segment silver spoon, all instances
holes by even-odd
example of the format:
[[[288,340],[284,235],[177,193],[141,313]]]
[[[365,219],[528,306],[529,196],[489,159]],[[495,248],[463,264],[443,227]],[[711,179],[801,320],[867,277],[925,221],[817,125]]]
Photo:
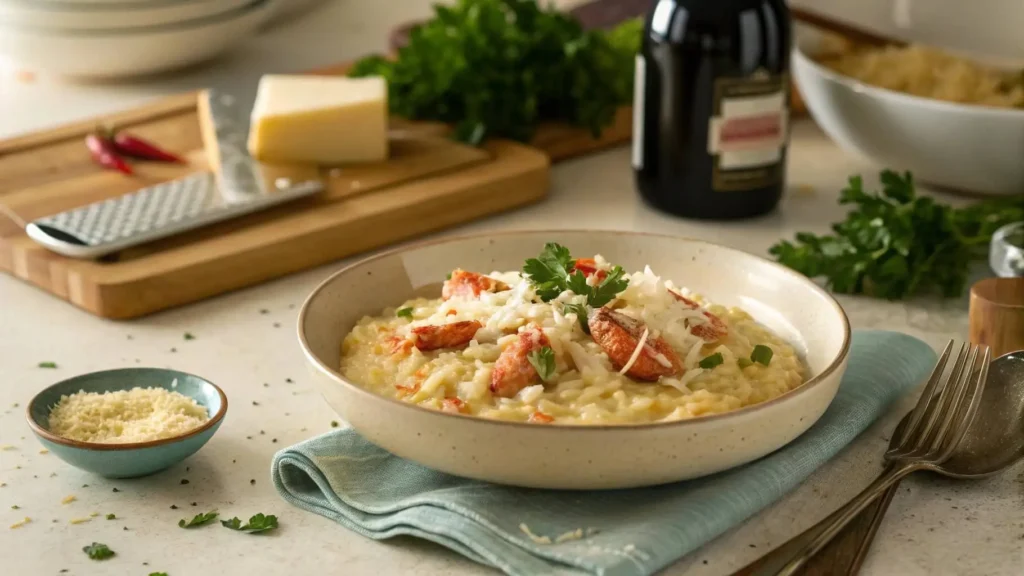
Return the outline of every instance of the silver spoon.
[[[972,422],[963,440],[957,447],[950,459],[942,464],[927,469],[946,476],[961,479],[977,479],[993,475],[1024,459],[1024,350],[1005,354],[991,362],[986,386],[983,391],[976,418]],[[792,558],[794,553],[813,541],[833,521],[833,514],[736,573],[745,576],[763,576],[776,574]],[[904,417],[893,435],[893,442],[897,442],[907,421]],[[880,522],[884,509],[876,513],[876,523]],[[862,552],[868,547],[866,542],[861,548]]]

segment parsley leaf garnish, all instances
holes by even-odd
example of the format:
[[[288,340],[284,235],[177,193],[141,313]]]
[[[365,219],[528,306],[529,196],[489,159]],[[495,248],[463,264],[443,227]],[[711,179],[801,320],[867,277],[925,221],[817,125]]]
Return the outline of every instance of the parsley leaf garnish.
[[[185,332],[183,336],[184,340],[194,340],[195,336],[189,332]]]
[[[105,544],[94,542],[90,545],[83,547],[83,551],[87,554],[90,559],[95,560],[101,560],[109,558],[115,555],[115,552],[113,551]]]
[[[407,307],[396,310],[396,317],[403,317],[411,320],[413,317],[413,307]]]
[[[38,363],[38,368],[54,369],[58,367],[56,363],[51,361],[46,361],[48,362],[42,362]]]
[[[259,513],[250,518],[246,524],[242,525],[240,520],[236,517],[226,520],[222,520],[221,524],[225,527],[233,530],[244,531],[251,534],[269,531],[278,527],[278,522],[276,516],[272,515],[266,515]]]
[[[542,381],[547,382],[554,376],[556,371],[554,353],[552,348],[545,346],[538,350],[534,350],[528,353],[527,358],[530,363],[536,370]]]
[[[606,277],[597,286],[593,287],[590,294],[588,294],[588,304],[596,308],[603,306],[615,298],[616,295],[626,289],[628,285],[628,279],[623,278],[624,270],[619,266],[613,266]]]
[[[149,576],[167,576],[169,575],[165,572],[153,572],[148,575]]]
[[[751,361],[759,363],[763,365],[768,366],[773,356],[773,351],[770,347],[759,344],[754,347],[750,357]]]
[[[839,203],[854,206],[844,220],[833,225],[831,234],[797,233],[794,242],[781,241],[768,250],[780,263],[812,278],[823,278],[830,289],[838,293],[863,294],[895,300],[935,291],[947,297],[961,295],[967,282],[971,263],[986,256],[992,233],[1004,224],[1024,220],[1024,197],[1019,195],[996,198],[961,207],[940,204],[930,197],[917,195],[912,175],[886,170],[881,173],[882,193],[868,193],[860,176],[851,177],[846,188],[841,191]]]
[[[552,300],[567,289],[568,269],[572,263],[572,258],[568,249],[556,243],[546,243],[540,257],[526,260],[522,272],[529,277],[535,288],[537,295],[545,302]]]
[[[585,296],[589,296],[591,292],[591,288],[587,283],[586,276],[578,270],[575,270],[569,277],[567,283],[567,288],[576,294]]]
[[[698,364],[700,368],[705,369],[712,369],[717,366],[722,364],[724,361],[724,356],[719,352],[710,355],[702,359]]]
[[[616,295],[628,286],[628,279],[624,278],[624,272],[620,266],[614,266],[602,281],[595,286],[588,285],[586,276],[579,270],[569,272],[573,267],[574,261],[568,249],[556,243],[547,243],[538,258],[528,259],[523,268],[523,272],[534,286],[535,291],[542,301],[548,302],[567,290],[586,297],[588,305],[595,308],[603,306],[614,299]]]
[[[106,515],[106,519],[108,520],[112,520],[116,519],[116,515],[113,513],[109,513]]]
[[[585,304],[577,303],[567,303],[563,305],[563,313],[575,313],[577,316],[578,322],[584,333],[589,335],[590,331],[588,321],[589,312]]]
[[[214,511],[205,513],[201,513],[193,517],[191,520],[187,521],[184,519],[179,520],[178,525],[182,528],[191,528],[204,525],[212,521],[218,516],[218,512]]]

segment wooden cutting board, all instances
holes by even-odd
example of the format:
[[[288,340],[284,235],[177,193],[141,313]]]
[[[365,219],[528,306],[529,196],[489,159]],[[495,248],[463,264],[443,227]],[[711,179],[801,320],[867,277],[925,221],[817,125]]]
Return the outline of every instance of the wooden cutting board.
[[[117,319],[133,318],[230,291],[542,199],[548,187],[550,162],[581,155],[628,141],[632,125],[629,110],[623,109],[599,139],[592,138],[587,131],[562,125],[541,126],[531,146],[496,139],[478,150],[440,138],[448,130],[445,125],[394,120],[392,127],[414,136],[393,144],[398,153],[394,162],[325,172],[326,193],[133,248],[98,261],[72,259],[47,251],[24,235],[24,224],[36,218],[91,203],[208,168],[197,109],[198,92],[163,99],[139,108],[0,141],[0,270],[26,281],[95,315]],[[190,159],[188,167],[138,162],[134,178],[105,170],[93,164],[82,141],[86,134],[100,125],[116,125]],[[310,72],[323,75],[344,74],[348,63]]]
[[[165,99],[137,109],[0,142],[0,269],[94,314],[119,319],[135,317],[236,289],[544,198],[548,186],[549,158],[539,150],[507,141],[493,141],[478,150],[438,136],[439,127],[395,123],[406,136],[392,140],[393,161],[324,172],[325,193],[123,251],[112,258],[95,261],[66,258],[40,247],[23,233],[26,221],[121,194],[207,168],[197,113],[197,93]],[[94,166],[82,140],[98,123],[117,125],[189,158],[189,166],[137,163],[137,176],[129,177]]]

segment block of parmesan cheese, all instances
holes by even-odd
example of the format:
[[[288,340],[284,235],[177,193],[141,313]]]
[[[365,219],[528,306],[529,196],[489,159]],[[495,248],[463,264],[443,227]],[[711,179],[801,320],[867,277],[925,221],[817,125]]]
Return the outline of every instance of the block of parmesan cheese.
[[[388,114],[386,82],[380,77],[354,78],[288,75],[266,75],[261,78],[253,110],[248,145],[250,153],[258,160],[270,163],[309,163],[328,165],[381,161],[388,156],[387,131]]]

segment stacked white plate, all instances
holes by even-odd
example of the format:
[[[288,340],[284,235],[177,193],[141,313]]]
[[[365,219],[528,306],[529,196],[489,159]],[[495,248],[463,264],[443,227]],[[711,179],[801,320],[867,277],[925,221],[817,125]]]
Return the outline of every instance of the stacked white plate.
[[[0,54],[25,67],[73,77],[112,78],[161,72],[205,61],[243,42],[257,30],[283,0],[0,0]]]

